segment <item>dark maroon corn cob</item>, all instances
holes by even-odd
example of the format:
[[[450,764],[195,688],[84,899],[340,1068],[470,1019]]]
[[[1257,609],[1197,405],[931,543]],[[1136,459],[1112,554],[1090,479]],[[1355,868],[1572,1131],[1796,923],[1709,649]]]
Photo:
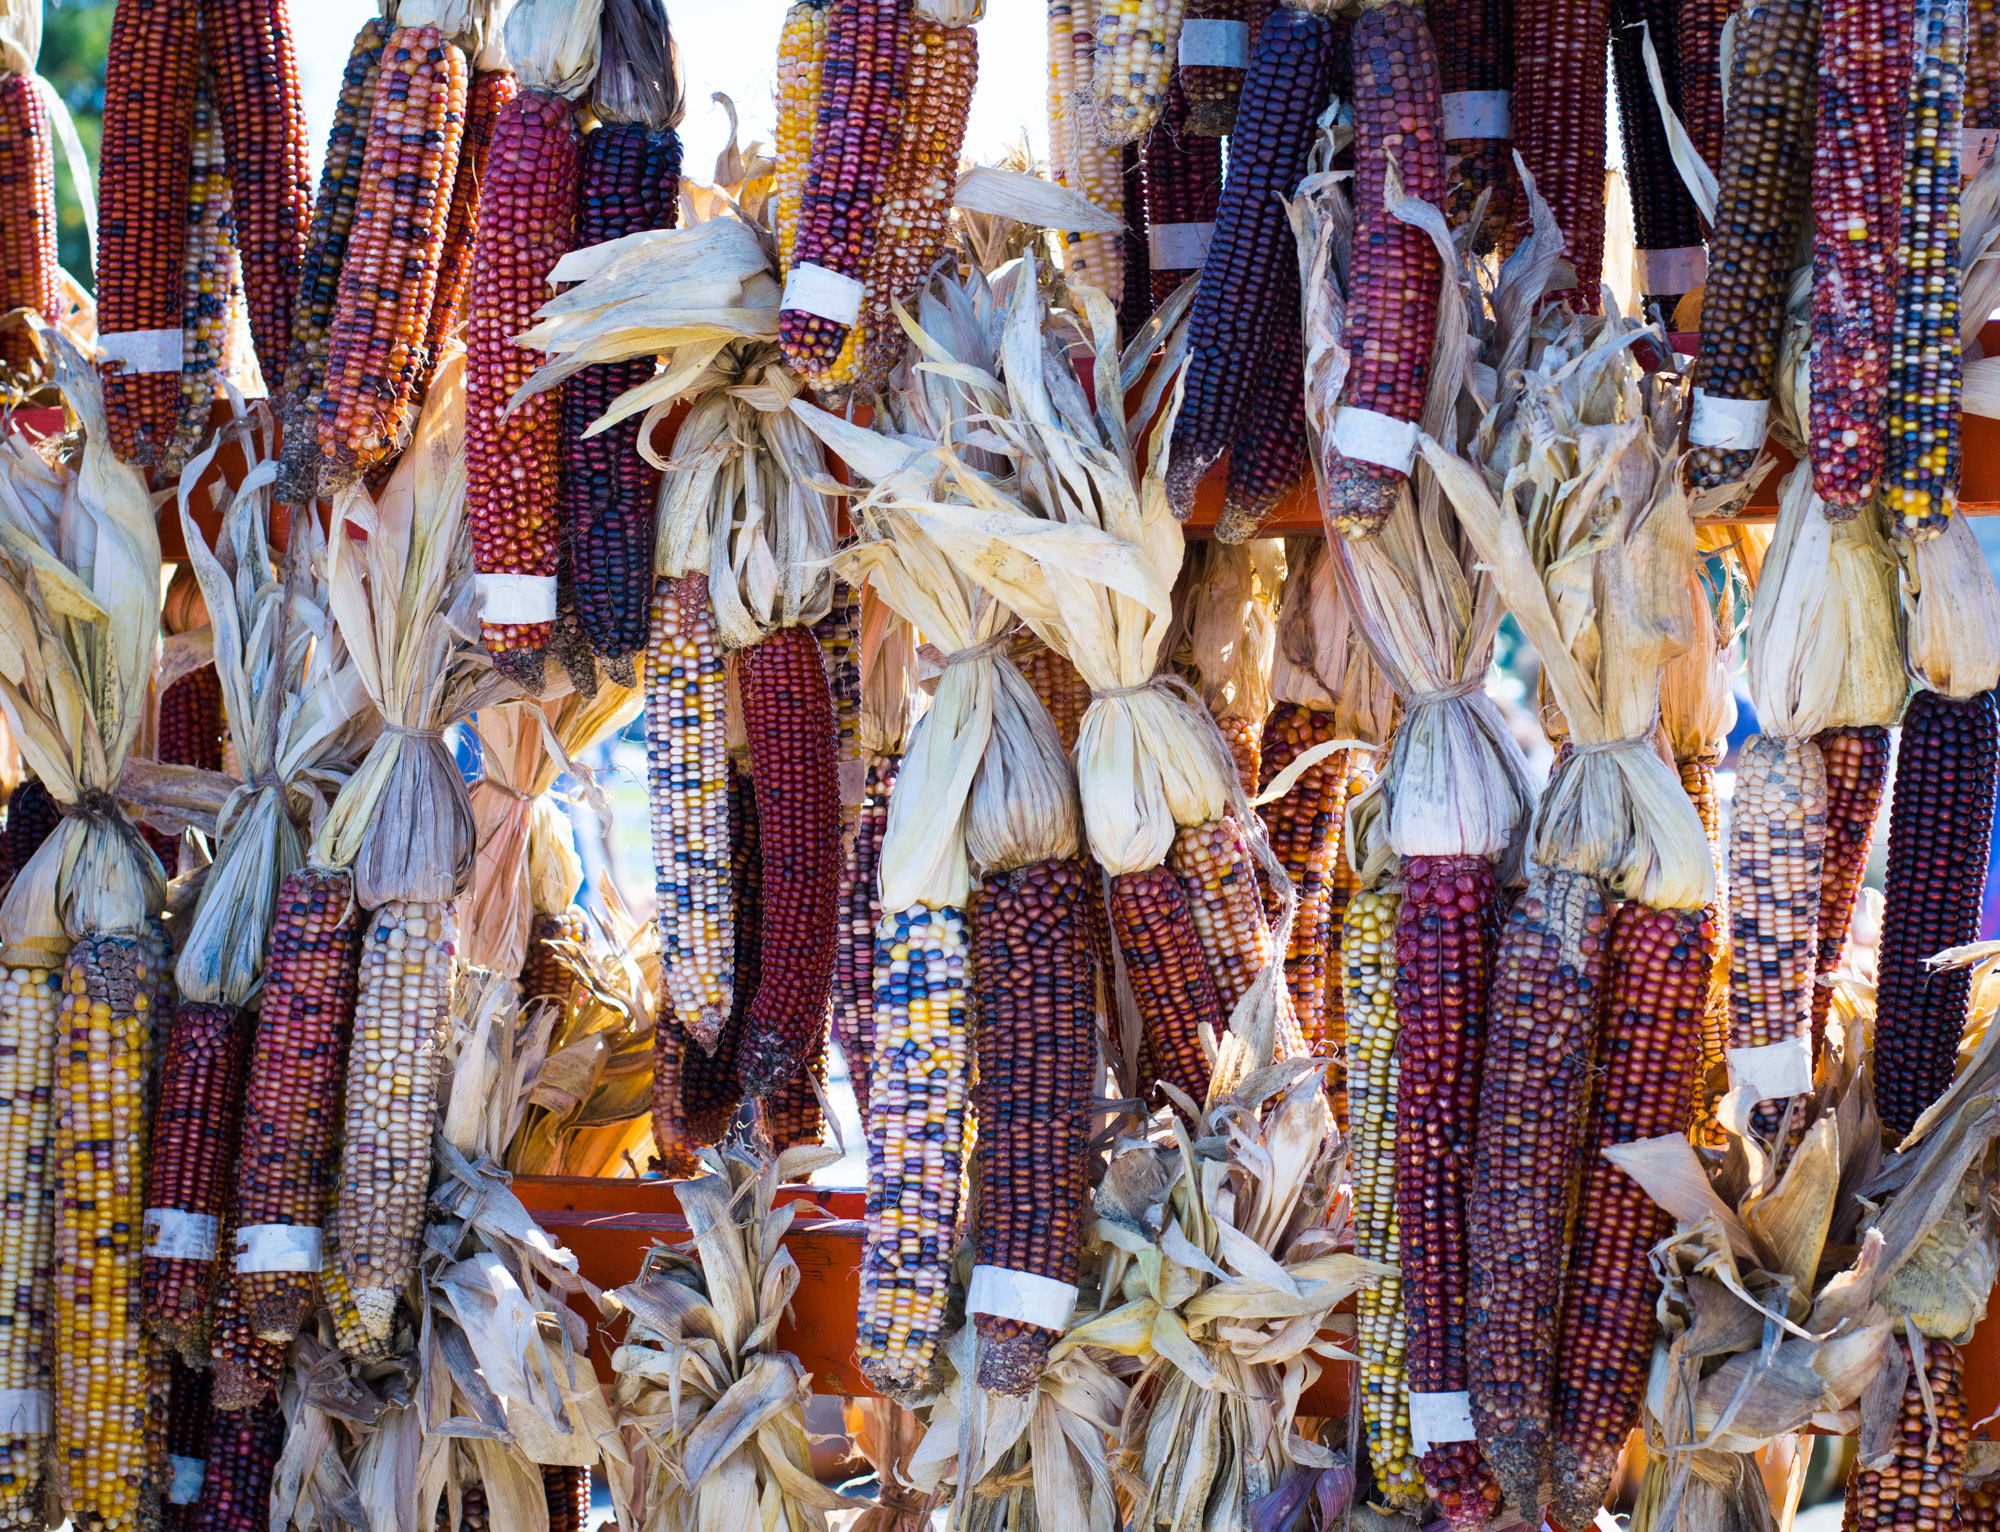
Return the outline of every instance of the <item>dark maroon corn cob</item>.
[[[252,1306],[257,1300],[247,1285],[260,1278],[236,1272],[233,1258],[219,1262],[210,1330],[210,1363],[214,1378],[212,1401],[217,1412],[246,1410],[273,1396],[283,1375],[289,1348],[287,1344],[258,1335]],[[233,1208],[223,1221],[220,1249],[227,1256],[236,1249],[236,1229],[250,1223]],[[304,1289],[306,1306],[310,1304],[316,1274],[284,1273]]]
[[[1718,167],[1721,150],[1723,125],[1720,48],[1723,27],[1736,9],[1735,0],[1677,0],[1675,37],[1678,96],[1683,124],[1696,149],[1711,168]]]
[[[1164,259],[1184,260],[1189,237],[1181,231],[1184,226],[1214,226],[1223,182],[1221,141],[1197,135],[1188,127],[1189,107],[1182,89],[1183,69],[1170,78],[1168,98],[1161,122],[1145,140],[1143,181],[1149,245],[1148,262],[1154,307],[1161,305],[1198,266],[1162,264]]]
[[[192,1523],[193,1532],[261,1532],[270,1522],[269,1502],[275,1468],[286,1437],[286,1421],[274,1394],[244,1410],[216,1410],[210,1434],[203,1488]]]
[[[1838,969],[1854,904],[1862,881],[1888,777],[1890,753],[1887,729],[1875,725],[1829,729],[1814,737],[1824,760],[1827,789],[1827,831],[1823,862],[1818,925],[1816,974],[1825,977]],[[1816,984],[1812,999],[1814,1048],[1816,1057],[1832,992],[1828,985]]]
[[[1215,529],[1218,540],[1235,544],[1254,538],[1285,496],[1298,486],[1306,467],[1307,445],[1305,416],[1299,280],[1295,269],[1288,281],[1280,277],[1271,296],[1273,324],[1265,365],[1249,381],[1250,399],[1231,449],[1224,507]]]
[[[589,1521],[591,1498],[590,1474],[585,1468],[567,1465],[542,1465],[541,1470],[549,1516],[550,1532],[583,1532]]]
[[[1441,91],[1446,98],[1462,98],[1447,103],[1448,110],[1457,111],[1476,103],[1463,98],[1510,90],[1513,0],[1432,0],[1426,7],[1430,31],[1436,42]],[[1469,218],[1482,191],[1492,191],[1477,245],[1481,253],[1492,249],[1510,221],[1513,185],[1510,138],[1466,135],[1456,131],[1449,117],[1445,145],[1445,213],[1454,228]]]
[[[4,830],[0,828],[0,894],[59,824],[61,817],[56,802],[38,778],[24,778],[7,800]]]
[[[160,698],[157,758],[164,763],[196,766],[211,771],[220,771],[224,760],[223,737],[226,725],[219,680],[213,665],[205,665],[178,679]]]
[[[875,931],[881,917],[877,877],[890,800],[901,757],[881,757],[869,764],[864,798],[853,841],[844,866],[839,901],[840,931],[833,994],[833,1032],[845,1060],[849,1079],[863,1114],[867,1110],[872,1058],[872,969]]]
[[[785,628],[738,654],[738,675],[756,793],[762,852],[761,972],[745,1031],[739,1071],[746,1094],[766,1095],[796,1071],[825,1015],[830,996],[836,944],[836,904],[842,861],[837,732],[831,695],[820,650],[810,627]]]
[[[1595,313],[1600,305],[1605,205],[1604,188],[1609,0],[1516,0],[1513,25],[1514,68],[1511,112],[1514,146],[1565,237],[1565,247],[1577,275],[1569,300],[1580,311]],[[1530,233],[1528,205],[1522,196],[1515,209],[1517,237]]]
[[[827,1088],[827,1045],[831,1026],[822,1026],[810,1045],[803,1063],[795,1074],[763,1100],[764,1129],[774,1152],[781,1153],[794,1146],[823,1143],[825,1136],[824,1096]]]
[[[1396,1198],[1400,1227],[1409,1388],[1415,1393],[1456,1392],[1468,1388],[1466,1201],[1473,1182],[1473,1158],[1496,893],[1491,867],[1483,856],[1411,858],[1404,867],[1406,885],[1396,924],[1398,1051]],[[1425,1483],[1455,1528],[1482,1526],[1497,1506],[1498,1491],[1473,1442],[1435,1443],[1421,1458]]]
[[[738,1059],[751,1001],[761,977],[762,876],[760,821],[752,780],[731,760],[728,769],[728,797],[734,932],[734,984],[732,1008],[711,1055],[690,1040],[682,1045],[680,1068],[680,1115],[687,1135],[694,1144],[718,1143],[733,1120],[745,1094],[738,1076]]]
[[[1122,146],[1123,204],[1127,227],[1123,250],[1123,285],[1119,308],[1120,333],[1127,339],[1137,334],[1153,311],[1146,202],[1144,191],[1144,161],[1138,143]]]
[[[660,474],[638,453],[642,415],[631,416],[586,442],[582,434],[622,394],[653,376],[655,361],[649,357],[587,367],[563,384],[562,417],[563,484],[578,615],[593,649],[607,657],[632,653],[646,644],[653,579],[653,524]],[[673,129],[652,133],[638,123],[606,123],[582,142],[576,244],[581,249],[645,230],[676,226],[681,142]]]
[[[206,1457],[212,1417],[211,1393],[212,1375],[208,1368],[190,1369],[176,1353],[170,1353],[168,1395],[164,1445],[167,1456],[161,1506],[162,1520],[167,1532],[190,1532],[206,1468]]]
[[[1096,1058],[1093,973],[1087,928],[1086,869],[1077,860],[1058,860],[986,876],[974,926],[973,1000],[976,1016],[978,1140],[974,1165],[981,1213],[976,1226],[979,1263],[1074,1284],[1078,1275],[1080,1214],[1086,1203],[1086,1161]],[[1017,1396],[1034,1390],[1057,1332],[980,1313],[979,1386]]]
[[[1956,1053],[1967,1011],[1969,970],[1930,972],[1926,961],[1939,951],[1977,939],[1994,819],[1996,775],[1996,703],[1992,691],[1961,700],[1922,689],[1909,703],[1901,728],[1891,812],[1885,906],[1878,962],[1875,1086],[1883,1125],[1892,1138],[1901,1138],[1953,1079]]]
[[[1227,1023],[1194,923],[1185,886],[1173,869],[1164,864],[1144,871],[1113,877],[1109,916],[1124,962],[1142,1029],[1139,1085],[1150,1092],[1155,1080],[1163,1080],[1185,1093],[1198,1106],[1206,1099],[1211,1070],[1199,1035],[1205,1023],[1218,1043]]]
[[[1271,13],[1255,43],[1241,93],[1229,169],[1190,322],[1190,363],[1171,449],[1166,483],[1175,514],[1184,520],[1191,511],[1197,486],[1235,439],[1248,382],[1264,365],[1272,325],[1271,298],[1284,280],[1297,281],[1296,255],[1281,197],[1291,196],[1304,172],[1318,117],[1332,87],[1335,53],[1345,43],[1346,23],[1282,6]]]
[[[1650,1250],[1673,1229],[1673,1217],[1659,1209],[1629,1176],[1603,1157],[1603,1148],[1685,1131],[1716,932],[1710,911],[1656,910],[1630,901],[1617,909],[1612,925],[1610,998],[1595,1051],[1599,1101],[1584,1139],[1574,1247],[1570,1255],[1561,1354],[1553,1401],[1555,1518],[1563,1527],[1587,1527],[1608,1493],[1618,1457],[1639,1415],[1652,1353],[1659,1285],[1650,1269]]]
[[[224,1210],[225,1186],[235,1164],[243,1092],[255,1019],[240,1007],[182,1001],[168,1032],[157,1092],[145,1201],[149,1248],[155,1240],[154,1214],[169,1210],[209,1220],[211,1237]],[[204,1354],[207,1311],[217,1264],[216,1257],[164,1257],[145,1254],[141,1266],[147,1328],[195,1358]]]
[[[1664,283],[1660,277],[1648,280],[1648,252],[1685,251],[1701,247],[1704,235],[1695,205],[1672,158],[1666,132],[1644,62],[1642,40],[1650,32],[1671,107],[1680,112],[1675,31],[1677,0],[1613,0],[1611,42],[1613,67],[1634,230],[1645,300],[1658,305],[1668,320],[1681,293],[1691,284],[1682,279]],[[1692,260],[1685,267],[1694,276]]]

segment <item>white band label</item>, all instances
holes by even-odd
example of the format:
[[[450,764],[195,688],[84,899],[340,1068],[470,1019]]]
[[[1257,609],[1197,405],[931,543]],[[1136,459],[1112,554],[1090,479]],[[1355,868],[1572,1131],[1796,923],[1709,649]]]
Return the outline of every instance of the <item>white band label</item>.
[[[144,1257],[209,1261],[216,1257],[218,1245],[218,1221],[217,1216],[167,1208],[146,1209],[143,1216],[145,1243],[142,1253]]]
[[[781,309],[803,312],[841,324],[851,326],[856,322],[865,291],[862,282],[809,262],[798,262],[787,277],[781,302]]]
[[[482,620],[496,624],[523,624],[555,621],[557,605],[557,582],[556,577],[501,573],[475,575],[475,584]]]
[[[1190,19],[1183,22],[1178,46],[1177,63],[1181,66],[1247,68],[1250,44],[1248,23],[1242,21]]]
[[[183,367],[183,333],[180,328],[106,333],[98,336],[99,357],[101,361],[122,363],[124,372],[137,374],[180,373]]]
[[[170,1453],[172,1477],[168,1495],[169,1503],[176,1505],[192,1505],[198,1500],[205,1481],[205,1460]]]
[[[1700,245],[1663,250],[1637,250],[1638,288],[1645,294],[1674,294],[1685,293],[1706,283],[1706,247]]]
[[[1469,1391],[1426,1393],[1412,1391],[1409,1395],[1409,1414],[1413,1453],[1420,1458],[1432,1444],[1476,1440],[1476,1433],[1470,1412]]]
[[[1382,413],[1354,406],[1342,406],[1336,411],[1332,433],[1333,445],[1347,458],[1389,468],[1407,475],[1411,469],[1417,449],[1419,430],[1417,422],[1399,420]]]
[[[51,1429],[52,1414],[50,1393],[44,1389],[0,1389],[0,1434],[19,1435],[47,1434]]]
[[[1600,1506],[1596,1514],[1593,1525],[1597,1532],[1624,1532],[1624,1529],[1613,1515],[1605,1508]]]
[[[1965,128],[1963,132],[1961,151],[1961,177],[1968,182],[1983,170],[1995,157],[1996,149],[2000,149],[2000,129]]]
[[[1738,400],[1709,395],[1704,389],[1696,387],[1688,432],[1689,445],[1729,449],[1759,449],[1766,437],[1769,400]]]
[[[1445,140],[1484,139],[1511,140],[1510,91],[1448,92],[1441,97]]]
[[[1202,267],[1211,244],[1216,227],[1213,222],[1160,224],[1148,228],[1149,259],[1151,268],[1157,270],[1193,270]]]
[[[1756,1101],[1782,1099],[1809,1093],[1814,1089],[1811,1042],[1809,1037],[1802,1036],[1773,1044],[1755,1047],[1729,1048],[1727,1057],[1731,1089],[1748,1089]]]
[[[322,1267],[322,1230],[318,1226],[274,1224],[239,1227],[236,1231],[237,1252],[234,1266],[238,1273],[295,1272],[318,1273]]]
[[[1067,1326],[1078,1294],[1075,1286],[1042,1276],[989,1265],[975,1265],[967,1292],[966,1311],[972,1314],[986,1314],[1058,1331]]]

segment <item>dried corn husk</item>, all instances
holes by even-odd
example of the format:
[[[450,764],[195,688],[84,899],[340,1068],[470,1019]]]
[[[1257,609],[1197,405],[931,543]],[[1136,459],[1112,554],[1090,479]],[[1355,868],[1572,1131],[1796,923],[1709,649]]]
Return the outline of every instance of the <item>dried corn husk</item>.
[[[1942,535],[1912,546],[1900,546],[1909,667],[1924,683],[1944,695],[1964,700],[1992,688],[2000,679],[2000,592],[1973,532],[1962,516],[1953,516]]]
[[[1333,714],[1332,731],[1378,747],[1389,738],[1397,707],[1395,694],[1364,640],[1352,606],[1342,595],[1336,568],[1322,538],[1303,537],[1286,540],[1287,574],[1278,616],[1272,667],[1273,702],[1289,702]]]
[[[503,21],[507,56],[524,89],[559,95],[576,102],[586,96],[598,71],[603,0],[515,0]]]
[[[1735,635],[1731,623],[1741,566],[1732,554],[1732,529],[1697,529],[1697,571],[1689,590],[1691,642],[1687,650],[1664,665],[1660,680],[1661,723],[1670,752],[1676,762],[1717,762],[1738,713],[1730,683],[1730,657]],[[1700,557],[1720,555],[1712,566]]]
[[[919,636],[873,588],[862,589],[858,661],[861,677],[861,707],[857,731],[859,751],[864,759],[901,755],[913,727],[929,706],[931,694],[920,685],[918,665]]]
[[[457,764],[439,736],[450,724],[516,692],[481,649],[465,507],[464,354],[454,349],[438,367],[412,441],[378,499],[357,482],[336,498],[327,551],[329,605],[366,689],[384,720],[380,736],[319,827],[309,857],[317,866],[353,870],[356,897],[366,910],[397,900],[443,903],[457,898],[470,878],[476,842],[471,807]]]
[[[655,131],[680,127],[685,111],[685,87],[679,53],[660,0],[623,0],[605,6],[601,58],[592,93],[591,109],[602,123],[638,122]]]
[[[1285,545],[1281,539],[1259,539],[1240,543],[1204,542],[1189,549],[1182,573],[1184,639],[1173,645],[1174,663],[1190,679],[1213,718],[1243,722],[1259,729],[1271,708],[1279,597],[1286,580]]]
[[[583,874],[567,812],[551,791],[558,776],[567,772],[597,799],[599,818],[609,821],[609,809],[588,770],[575,758],[634,719],[643,701],[639,688],[606,683],[590,698],[574,692],[557,702],[546,699],[505,704],[480,712],[474,724],[483,746],[483,776],[469,789],[478,847],[464,923],[463,951],[467,962],[511,975],[521,972],[533,915],[565,911],[575,900]]]

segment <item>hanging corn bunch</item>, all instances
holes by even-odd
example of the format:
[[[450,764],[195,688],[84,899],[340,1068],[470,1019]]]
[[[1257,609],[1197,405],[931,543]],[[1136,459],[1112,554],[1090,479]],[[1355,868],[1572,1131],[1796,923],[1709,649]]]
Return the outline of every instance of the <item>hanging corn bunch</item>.
[[[1500,0],[1432,0],[1426,7],[1429,30],[1435,42],[1442,119],[1441,132],[1444,159],[1443,208],[1453,227],[1468,221],[1482,193],[1491,193],[1476,244],[1483,251],[1513,243],[1512,111],[1516,15],[1533,22],[1531,0],[1516,8]],[[1588,18],[1574,17],[1581,31],[1589,28]],[[1524,82],[1524,94],[1532,95],[1533,88]]]
[[[1707,271],[1703,219],[1675,161],[1644,57],[1649,40],[1661,73],[1667,106],[1679,116],[1686,112],[1680,85],[1678,0],[1617,0],[1611,11],[1611,45],[1625,173],[1632,205],[1638,294],[1670,322],[1681,295],[1703,285]]]
[[[58,318],[58,261],[53,147],[45,82],[35,72],[42,40],[42,10],[39,0],[15,0],[0,11],[0,145],[0,185],[5,187],[4,217],[7,245],[0,262],[0,314],[19,308],[32,309],[52,325]],[[30,330],[17,323],[0,331],[0,362],[13,371],[26,370],[36,355]]]

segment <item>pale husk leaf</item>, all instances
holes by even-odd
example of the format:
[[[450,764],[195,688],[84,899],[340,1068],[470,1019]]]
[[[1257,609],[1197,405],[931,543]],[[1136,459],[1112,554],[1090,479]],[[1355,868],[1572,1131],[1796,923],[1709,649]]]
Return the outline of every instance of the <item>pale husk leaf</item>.
[[[899,756],[915,723],[929,706],[929,695],[918,682],[917,634],[875,590],[863,589],[859,651],[862,692],[857,732],[859,748],[864,757]]]
[[[0,76],[34,74],[42,42],[43,20],[41,0],[7,0],[0,8]]]
[[[1261,724],[1272,703],[1272,670],[1277,638],[1276,607],[1285,578],[1284,543],[1274,538],[1232,544],[1210,540],[1190,547],[1183,574],[1186,608],[1186,642],[1175,645],[1175,665],[1188,675],[1212,715],[1218,719],[1239,719]]]
[[[503,25],[508,56],[523,90],[548,92],[576,101],[587,94],[599,65],[602,0],[516,0]]]
[[[1899,547],[1903,561],[1903,600],[1907,617],[1909,666],[1927,685],[1946,696],[1963,699],[1993,688],[2000,679],[2000,593],[1976,538],[1962,515],[1954,515],[1940,537]]]
[[[1304,536],[1286,541],[1287,575],[1279,611],[1272,665],[1273,702],[1290,702],[1333,714],[1332,733],[1379,745],[1388,738],[1396,710],[1395,693],[1365,643],[1351,607],[1341,593],[1337,571],[1322,538]]]

